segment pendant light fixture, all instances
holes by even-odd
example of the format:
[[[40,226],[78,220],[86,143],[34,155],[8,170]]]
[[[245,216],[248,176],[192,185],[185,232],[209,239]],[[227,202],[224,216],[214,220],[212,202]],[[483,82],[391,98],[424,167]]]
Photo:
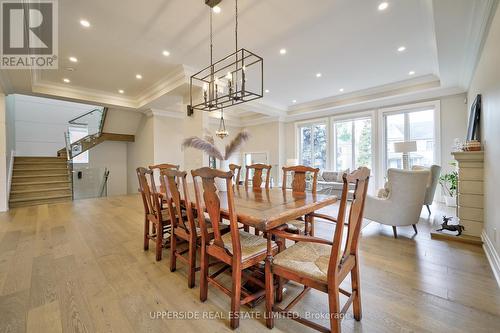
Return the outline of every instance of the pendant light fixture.
[[[226,128],[224,118],[223,109],[221,109],[221,116],[218,130],[215,133],[216,136],[222,139],[223,139],[228,136],[229,136],[229,133]]]
[[[238,49],[238,0],[235,0],[235,52],[234,52],[215,62],[213,60],[213,7],[217,6],[223,0],[205,0],[205,4],[210,8],[210,65],[190,77],[190,104],[187,109],[189,117],[195,110],[210,111],[216,111],[225,108],[255,100],[263,97],[263,58],[243,48]],[[202,88],[202,94],[196,94],[199,88]],[[221,116],[221,124],[224,120]],[[194,95],[199,96],[196,99]]]

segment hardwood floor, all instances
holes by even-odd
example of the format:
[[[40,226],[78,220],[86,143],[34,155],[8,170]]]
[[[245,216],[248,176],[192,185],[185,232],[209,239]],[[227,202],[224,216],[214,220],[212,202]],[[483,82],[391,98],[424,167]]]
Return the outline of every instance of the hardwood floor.
[[[213,288],[209,289],[208,300],[204,303],[199,302],[198,273],[195,289],[187,289],[185,265],[180,265],[175,273],[168,271],[169,253],[165,249],[163,260],[156,263],[154,251],[144,252],[142,248],[143,208],[139,196],[124,196],[19,208],[0,214],[0,332],[193,332],[229,332],[227,314],[230,308],[229,298]],[[358,323],[349,315],[342,323],[343,332],[495,332],[500,328],[500,292],[481,247],[465,244],[431,240],[429,235],[430,225],[423,209],[418,235],[414,236],[412,227],[398,228],[399,239],[393,239],[391,227],[372,223],[363,229],[360,246],[363,319]],[[325,294],[313,291],[295,308],[301,312],[308,312],[313,320],[326,325],[328,321],[318,318],[328,308]],[[253,315],[259,319],[241,319],[240,332],[267,332],[263,316],[263,304],[255,309],[242,308],[245,314]],[[273,332],[311,332],[308,328],[287,319],[277,319]],[[332,226],[319,221],[316,226],[316,236],[330,235]],[[302,289],[297,285],[287,285],[284,303]],[[199,316],[199,320],[175,319],[175,315],[189,315],[188,310]],[[169,318],[156,318],[155,311],[168,311]]]

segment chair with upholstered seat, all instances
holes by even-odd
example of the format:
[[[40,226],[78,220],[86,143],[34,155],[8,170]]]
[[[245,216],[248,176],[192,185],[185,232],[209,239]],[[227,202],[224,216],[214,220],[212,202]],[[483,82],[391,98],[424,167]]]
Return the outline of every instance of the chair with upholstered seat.
[[[171,230],[170,255],[170,269],[173,273],[176,269],[177,258],[188,264],[188,287],[193,288],[195,284],[195,272],[199,270],[196,266],[196,260],[197,246],[201,238],[201,230],[198,226],[197,216],[194,214],[188,192],[186,179],[187,173],[184,171],[179,171],[172,169],[166,169],[161,171],[160,179],[163,186],[167,189],[166,194],[166,200],[171,218],[172,229]],[[183,251],[178,251],[178,241],[183,241],[188,243],[188,249]],[[220,224],[220,230],[224,233],[228,231],[228,225]],[[213,231],[210,225],[208,227],[208,237],[213,239]],[[187,257],[182,255],[187,254]]]
[[[274,256],[272,260],[266,260],[266,324],[271,329],[274,324],[274,311],[322,332],[341,332],[341,320],[352,303],[353,307],[354,318],[359,321],[362,317],[359,269],[358,241],[362,224],[364,206],[369,179],[370,172],[368,168],[362,167],[351,174],[343,176],[343,188],[338,216],[336,219],[326,215],[314,213],[305,217],[317,216],[336,223],[332,241],[307,235],[291,234],[281,230],[269,231],[274,237],[290,239],[298,242]],[[312,288],[328,294],[330,328],[328,329],[318,324],[297,316],[295,312],[289,310]],[[304,290],[284,308],[274,305],[274,276],[279,278],[293,281],[304,285]],[[355,187],[347,221],[347,234],[345,242],[343,242],[344,225],[343,221],[346,214],[348,183],[353,183]],[[352,292],[341,289],[340,284],[350,275]],[[349,298],[341,310],[339,296],[340,292]],[[282,289],[278,288],[276,301],[280,302],[282,298]]]
[[[282,168],[283,172],[282,187],[283,191],[287,189],[287,176],[289,172],[293,172],[293,178],[291,183],[291,187],[293,192],[298,192],[302,193],[306,191],[308,175],[312,175],[311,184],[311,192],[316,193],[318,174],[320,169],[301,165],[297,166],[284,167]],[[313,220],[311,220],[311,223],[307,223],[302,219],[298,219],[287,222],[286,227],[286,231],[288,232],[304,234],[314,234]]]
[[[417,232],[417,227],[424,202],[429,175],[429,170],[405,170],[392,168],[388,170],[388,180],[384,189],[380,190],[377,197],[368,196],[366,201],[365,218],[386,225],[392,226],[394,237],[397,238],[397,226],[412,226],[416,234]]]
[[[139,166],[136,171],[138,177],[139,187],[138,191],[140,192],[144,207],[144,221],[144,250],[149,250],[149,240],[154,240],[156,244],[156,259],[157,261],[161,260],[164,235],[171,232],[171,228],[170,217],[167,209],[163,209],[163,198],[162,194],[157,192],[154,178],[153,171]]]
[[[429,179],[426,186],[426,193],[424,199],[424,203],[423,203],[426,207],[430,216],[431,212],[430,207],[432,205],[437,185],[438,184],[441,171],[441,167],[437,165],[432,165],[428,168],[423,166],[413,166],[411,170],[429,170],[430,174]]]
[[[261,237],[239,229],[234,204],[234,191],[232,181],[233,173],[209,168],[203,168],[192,171],[198,216],[202,216],[206,210],[213,227],[213,238],[210,238],[207,223],[201,218],[199,222],[202,236],[201,257],[200,299],[203,303],[207,299],[209,283],[231,297],[230,327],[234,329],[239,326],[239,316],[240,306],[251,302],[265,295],[265,286],[263,282],[253,277],[244,270],[259,264],[267,256],[267,240]],[[217,178],[225,181],[226,185],[225,198],[224,202],[227,206],[228,218],[231,231],[223,236],[218,223],[221,219],[220,209],[221,205],[221,199],[214,183]],[[231,269],[232,285],[230,289],[223,286],[216,278],[222,272],[227,269]],[[256,285],[261,287],[261,290],[254,292],[242,289],[242,275]],[[225,264],[225,266],[209,275],[209,257]],[[277,246],[273,241],[269,246],[277,253]]]

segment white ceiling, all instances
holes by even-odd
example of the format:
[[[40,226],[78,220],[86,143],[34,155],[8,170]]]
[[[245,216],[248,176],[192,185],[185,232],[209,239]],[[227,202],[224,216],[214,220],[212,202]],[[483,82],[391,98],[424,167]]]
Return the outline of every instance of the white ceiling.
[[[309,108],[319,101],[347,100],[364,92],[371,92],[378,87],[404,88],[416,85],[416,81],[435,81],[440,88],[456,87],[465,90],[478,53],[493,0],[388,0],[389,6],[386,11],[378,11],[379,0],[239,0],[240,12],[239,45],[264,57],[264,81],[269,93],[242,117],[260,113],[272,116]],[[60,63],[58,70],[26,71],[2,70],[0,80],[6,92],[33,93],[121,106],[140,107],[169,108],[172,101],[179,105],[178,99],[167,97],[173,93],[185,93],[186,72],[208,65],[208,9],[202,0],[150,0],[146,1],[103,0],[59,1]],[[222,12],[214,17],[215,59],[234,51],[234,0],[224,0],[221,4]],[[86,30],[79,23],[80,18],[88,19],[92,26]],[[69,63],[68,56],[78,57],[78,63]],[[287,55],[279,55],[280,48],[287,48]],[[169,58],[162,55],[163,49],[171,52]],[[397,52],[398,46],[405,46],[407,51]],[[72,81],[69,85],[61,81],[66,77]],[[142,81],[135,78],[137,73],[143,74]],[[65,68],[70,66],[76,70],[70,73]],[[126,90],[124,95],[118,94],[118,89]],[[415,71],[415,76],[409,76],[408,71]],[[323,74],[320,79],[314,75],[319,72]]]

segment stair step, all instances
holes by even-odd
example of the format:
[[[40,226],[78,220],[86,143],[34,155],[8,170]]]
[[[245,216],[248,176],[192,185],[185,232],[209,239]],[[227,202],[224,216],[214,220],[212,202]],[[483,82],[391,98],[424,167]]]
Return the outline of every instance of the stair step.
[[[9,202],[12,203],[23,202],[40,200],[57,199],[63,198],[67,198],[71,199],[73,195],[69,194],[63,194],[61,195],[55,195],[41,196],[26,198],[10,199]]]
[[[9,208],[12,208],[30,206],[48,204],[52,204],[66,202],[71,201],[72,199],[71,195],[67,196],[58,196],[54,198],[51,198],[45,197],[37,199],[31,198],[30,200],[22,201],[10,201],[9,204]]]
[[[12,176],[12,185],[25,184],[23,183],[30,182],[35,182],[56,181],[70,181],[70,175],[66,174],[54,174],[50,175],[30,175]]]
[[[70,175],[67,173],[49,174],[34,174],[30,173],[29,175],[13,175],[12,177],[13,179],[24,178],[29,178],[46,177],[55,177],[62,176],[66,176]]]
[[[65,187],[47,188],[35,189],[17,190],[13,190],[11,191],[11,195],[14,194],[22,194],[35,193],[51,191],[62,191],[69,190],[71,189],[67,186]]]
[[[63,187],[71,189],[71,181],[67,180],[62,180],[58,181],[43,181],[35,182],[31,181],[21,182],[16,182],[11,184],[11,191],[36,190],[38,189],[43,190],[48,190],[56,188],[61,188]]]
[[[27,171],[31,172],[36,171],[52,171],[57,170],[55,171],[67,170],[67,168],[64,164],[64,166],[58,167],[37,167],[36,169],[20,168],[13,167],[13,172],[19,172],[19,171],[23,172]]]

